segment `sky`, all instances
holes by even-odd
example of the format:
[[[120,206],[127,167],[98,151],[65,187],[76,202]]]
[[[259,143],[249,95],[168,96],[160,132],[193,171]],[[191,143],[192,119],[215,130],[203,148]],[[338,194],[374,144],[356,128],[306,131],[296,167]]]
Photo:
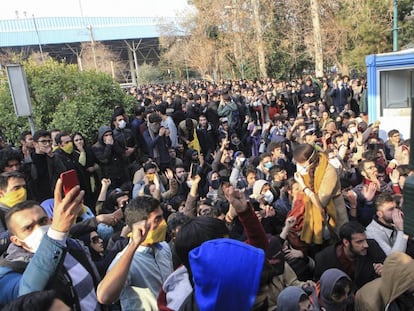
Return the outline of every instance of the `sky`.
[[[174,16],[178,13],[188,8],[187,0],[2,0],[0,11],[0,19],[14,19],[18,16],[19,18],[30,17],[59,17],[64,16],[79,17],[83,16],[90,17],[112,16],[123,17],[128,17],[132,16],[139,17],[157,17],[162,16],[167,17]]]

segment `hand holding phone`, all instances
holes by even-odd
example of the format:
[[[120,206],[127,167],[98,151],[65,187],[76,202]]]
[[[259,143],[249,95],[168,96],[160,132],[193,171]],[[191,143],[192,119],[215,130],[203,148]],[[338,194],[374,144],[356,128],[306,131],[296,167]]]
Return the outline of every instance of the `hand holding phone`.
[[[76,171],[72,169],[73,170],[66,171],[60,174],[60,178],[62,182],[63,186],[63,191],[65,195],[73,188],[78,185],[79,185],[79,183]]]

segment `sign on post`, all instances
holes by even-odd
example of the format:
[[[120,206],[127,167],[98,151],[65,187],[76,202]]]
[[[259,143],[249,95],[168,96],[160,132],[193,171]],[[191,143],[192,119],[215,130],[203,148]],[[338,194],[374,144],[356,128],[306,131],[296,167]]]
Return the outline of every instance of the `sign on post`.
[[[32,110],[30,98],[27,81],[23,65],[17,64],[10,64],[6,66],[6,70],[8,78],[10,90],[16,115],[19,117],[29,117],[30,128],[33,134],[35,130],[32,115]]]

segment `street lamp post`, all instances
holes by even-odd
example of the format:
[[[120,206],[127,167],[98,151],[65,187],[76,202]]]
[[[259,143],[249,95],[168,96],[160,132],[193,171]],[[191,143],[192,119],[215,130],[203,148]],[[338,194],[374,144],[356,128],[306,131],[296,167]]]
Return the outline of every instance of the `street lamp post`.
[[[394,0],[393,3],[393,50],[394,52],[398,51],[398,0]]]

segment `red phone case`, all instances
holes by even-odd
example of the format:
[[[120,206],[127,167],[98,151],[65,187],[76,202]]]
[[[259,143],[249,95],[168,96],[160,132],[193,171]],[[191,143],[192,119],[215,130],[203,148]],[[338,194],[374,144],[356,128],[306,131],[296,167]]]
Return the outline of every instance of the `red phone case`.
[[[71,170],[61,173],[60,177],[62,181],[64,194],[66,195],[71,189],[78,185],[79,185],[79,183],[76,171],[74,170]]]

